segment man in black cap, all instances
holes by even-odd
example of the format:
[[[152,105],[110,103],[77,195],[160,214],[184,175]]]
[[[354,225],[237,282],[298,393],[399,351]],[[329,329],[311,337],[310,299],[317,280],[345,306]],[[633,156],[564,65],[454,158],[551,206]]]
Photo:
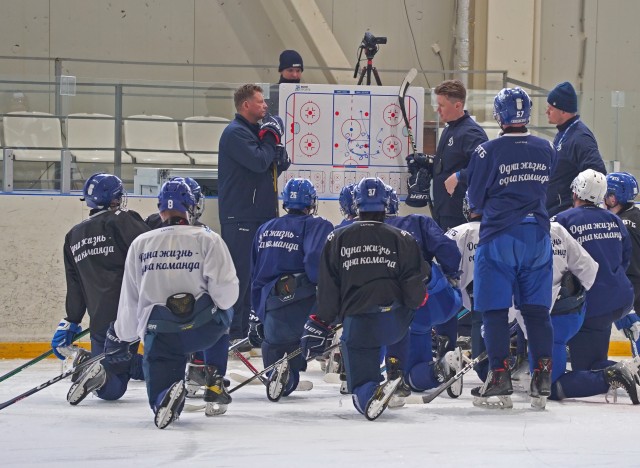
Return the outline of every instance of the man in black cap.
[[[266,100],[268,107],[268,111],[271,113],[278,114],[279,100],[279,84],[286,83],[300,83],[301,77],[304,70],[304,64],[301,56],[296,50],[285,50],[280,54],[279,61],[279,65],[278,70],[280,74],[280,78],[278,84],[270,86],[269,93],[269,99]]]
[[[570,82],[562,82],[552,89],[547,98],[548,105],[546,112],[549,123],[557,126],[559,132],[554,139],[553,144],[557,151],[557,163],[555,171],[551,176],[548,188],[546,206],[549,216],[553,216],[560,212],[572,207],[572,198],[571,183],[578,174],[587,169],[592,169],[606,175],[606,169],[594,135],[582,121],[577,113],[577,94]]]

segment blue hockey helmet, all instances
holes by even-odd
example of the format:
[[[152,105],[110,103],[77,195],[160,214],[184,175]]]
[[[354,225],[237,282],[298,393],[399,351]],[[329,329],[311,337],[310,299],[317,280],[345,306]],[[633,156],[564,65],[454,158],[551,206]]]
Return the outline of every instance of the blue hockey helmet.
[[[292,209],[299,210],[309,209],[309,213],[314,213],[317,209],[317,193],[313,184],[309,179],[299,178],[293,178],[288,181],[285,186],[282,193],[283,203],[283,207],[287,212]]]
[[[636,179],[632,174],[625,172],[614,172],[606,175],[607,187],[607,195],[614,195],[619,204],[625,204],[633,201],[638,194],[638,183]]]
[[[82,199],[91,209],[107,209],[111,207],[117,207],[124,208],[126,204],[126,193],[124,189],[122,181],[117,176],[106,173],[96,173],[87,179],[83,188],[83,195]]]
[[[339,200],[340,210],[344,218],[352,218],[357,216],[357,213],[354,201],[354,194],[355,184],[350,184],[343,187],[340,192],[339,196]]]
[[[368,177],[361,180],[356,187],[354,193],[355,202],[358,212],[385,212],[389,201],[389,197],[384,182],[378,178]]]
[[[397,193],[393,187],[388,184],[386,187],[388,199],[388,203],[386,211],[386,214],[392,216],[398,215],[399,211],[399,199]]]
[[[158,195],[158,208],[160,212],[168,210],[175,210],[184,213],[194,214],[196,202],[189,186],[183,178],[176,177],[171,179],[163,184]]]
[[[497,94],[494,100],[494,119],[502,126],[507,126],[517,124],[528,124],[531,112],[532,102],[527,93],[522,88],[516,87],[514,88],[504,88]]]
[[[198,182],[194,179],[190,177],[185,177],[184,180],[189,187],[194,197],[196,203],[194,211],[194,217],[197,219],[203,214],[204,210],[205,197],[203,196],[201,187]]]

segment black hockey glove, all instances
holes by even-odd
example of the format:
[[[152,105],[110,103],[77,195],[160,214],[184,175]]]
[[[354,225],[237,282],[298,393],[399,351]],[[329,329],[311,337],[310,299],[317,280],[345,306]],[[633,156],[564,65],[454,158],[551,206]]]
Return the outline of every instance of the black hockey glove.
[[[302,355],[307,360],[324,353],[329,343],[329,337],[332,333],[331,326],[322,321],[315,315],[311,315],[304,326],[304,331],[301,340]]]
[[[405,201],[408,206],[415,207],[423,207],[431,203],[430,192],[431,177],[427,169],[421,167],[415,174],[411,174],[407,182],[408,191],[408,195]]]
[[[129,361],[132,357],[129,347],[130,343],[120,340],[117,335],[114,329],[114,322],[111,322],[110,326],[106,334],[104,348],[106,356],[105,359],[109,364],[120,364]]]
[[[263,123],[261,124],[259,132],[259,136],[261,140],[265,138],[266,135],[271,134],[275,139],[277,145],[281,143],[282,138],[284,134],[284,125],[282,120],[279,116],[267,114],[262,120]]]
[[[290,163],[290,159],[289,158],[288,153],[283,145],[276,145],[276,154],[275,161],[278,167],[285,169],[289,167]]]
[[[409,154],[405,159],[410,173],[414,174],[420,169],[425,169],[429,172],[430,176],[432,172],[432,168],[433,160],[434,156],[421,153]]]
[[[251,309],[249,317],[249,327],[248,338],[251,345],[256,348],[260,348],[263,342],[264,338],[264,326],[261,322],[258,316]]]

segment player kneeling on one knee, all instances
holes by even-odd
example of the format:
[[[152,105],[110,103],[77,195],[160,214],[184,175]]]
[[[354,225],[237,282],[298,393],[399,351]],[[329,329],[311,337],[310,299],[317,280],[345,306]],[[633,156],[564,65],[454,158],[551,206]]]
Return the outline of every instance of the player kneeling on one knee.
[[[144,367],[149,403],[154,413],[154,422],[161,430],[177,419],[183,409],[186,392],[184,384],[185,369],[190,353],[203,350],[205,370],[205,415],[212,416],[224,413],[231,399],[224,387],[222,378],[226,371],[229,345],[229,328],[233,313],[232,306],[238,298],[238,281],[228,249],[220,237],[206,226],[192,224],[195,200],[188,185],[182,179],[172,179],[163,185],[158,196],[158,205],[163,227],[140,236],[133,242],[127,260],[117,318],[110,329],[106,346],[107,362],[126,360],[128,343],[139,337],[144,341]]]
[[[359,219],[349,226],[337,229],[330,234],[321,255],[318,280],[318,312],[307,320],[302,341],[303,354],[307,358],[322,354],[331,331],[329,325],[342,318],[343,328],[341,348],[347,375],[347,384],[357,410],[371,420],[375,419],[384,411],[403,380],[409,345],[409,328],[415,309],[424,303],[427,297],[425,284],[430,274],[430,268],[423,258],[417,244],[410,234],[384,224],[385,210],[390,199],[384,183],[377,178],[363,178],[357,186],[354,195]],[[380,370],[380,353],[383,346],[387,346],[387,358],[393,358],[393,379],[384,382]]]

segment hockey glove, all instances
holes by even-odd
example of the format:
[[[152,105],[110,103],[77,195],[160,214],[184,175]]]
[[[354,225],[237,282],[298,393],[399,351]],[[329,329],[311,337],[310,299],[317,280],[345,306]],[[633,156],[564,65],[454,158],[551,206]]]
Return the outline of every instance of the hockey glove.
[[[425,169],[431,174],[432,165],[434,156],[421,153],[409,154],[405,159],[410,173],[414,174],[420,169]]]
[[[332,330],[330,326],[322,321],[315,315],[311,315],[304,326],[304,331],[301,340],[302,355],[307,360],[324,353],[329,343],[329,337],[332,333]]]
[[[615,322],[617,329],[623,331],[626,336],[634,341],[638,341],[640,338],[640,319],[636,313],[632,311],[627,315]]]
[[[417,171],[417,173],[410,176],[407,182],[408,191],[408,195],[405,201],[408,206],[415,207],[424,207],[431,201],[430,194],[430,190],[431,178],[427,169],[422,168]]]
[[[248,338],[251,345],[256,348],[260,348],[263,342],[264,338],[264,326],[261,322],[258,316],[257,316],[252,309],[249,316],[249,329]]]
[[[290,164],[290,160],[286,148],[282,145],[276,145],[276,155],[274,161],[276,162],[277,166],[286,170]]]
[[[62,360],[66,359],[65,353],[67,348],[72,345],[75,335],[82,331],[80,324],[73,323],[63,318],[60,322],[55,332],[51,342],[51,346],[56,357]]]
[[[106,356],[105,360],[111,364],[120,364],[129,361],[132,357],[130,350],[130,343],[119,339],[114,329],[114,323],[112,321],[106,334],[105,347],[104,347]]]
[[[281,141],[284,134],[284,125],[282,120],[279,116],[267,114],[263,119],[260,127],[259,134],[260,139],[263,140],[267,134],[271,134],[275,139],[276,145],[280,144]]]

